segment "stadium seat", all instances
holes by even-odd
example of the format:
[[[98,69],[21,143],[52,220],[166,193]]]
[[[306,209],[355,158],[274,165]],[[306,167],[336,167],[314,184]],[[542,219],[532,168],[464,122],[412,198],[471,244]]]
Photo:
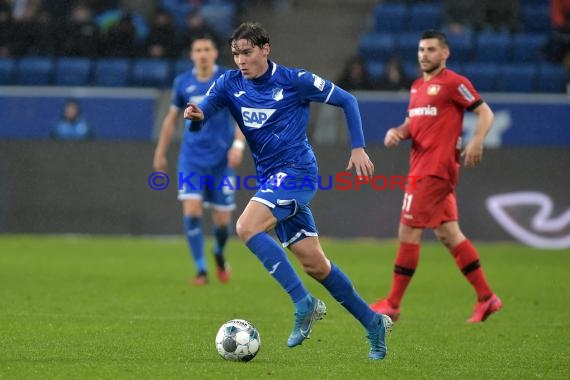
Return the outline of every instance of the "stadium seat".
[[[421,32],[427,29],[438,29],[441,27],[443,10],[441,5],[436,3],[421,3],[412,5],[410,8],[408,23],[408,30]]]
[[[451,53],[450,60],[458,62],[467,62],[471,60],[473,52],[473,38],[472,33],[468,32],[461,35],[447,34],[448,42],[450,49]]]
[[[376,60],[385,61],[392,55],[394,47],[394,40],[391,34],[382,33],[367,33],[360,38],[359,43],[359,54],[366,60]]]
[[[546,45],[548,37],[545,33],[519,33],[514,35],[513,39],[512,56],[512,61],[515,63],[532,63],[541,60],[543,55],[541,49]]]
[[[474,60],[480,62],[504,63],[509,61],[511,56],[511,36],[507,33],[480,33],[477,37],[477,42],[474,56]]]
[[[405,30],[407,26],[409,15],[409,8],[404,4],[380,4],[375,7],[373,11],[375,30],[377,32],[382,32],[391,31],[396,32]]]
[[[193,68],[193,64],[192,61],[186,58],[181,58],[174,61],[172,72],[172,76],[175,77],[180,74],[187,71],[191,70]]]
[[[403,67],[404,65],[404,71],[407,77],[413,80],[417,79],[421,74],[419,70],[417,59],[413,61],[408,61],[404,62]]]
[[[237,8],[235,4],[228,2],[215,2],[213,3],[206,3],[201,6],[200,11],[208,25],[209,25],[221,36],[230,36],[234,27],[236,18]]]
[[[482,92],[497,91],[498,65],[491,63],[467,63],[463,65],[463,73],[472,83],[477,91]]]
[[[549,6],[545,1],[543,5],[524,5],[522,11],[522,23],[526,31],[533,32],[548,32],[552,30],[551,20]]]
[[[116,58],[112,59],[100,59],[95,62],[94,69],[94,85],[99,86],[120,87],[124,87],[128,86],[129,73],[130,63],[128,59]]]
[[[3,58],[1,59],[0,60],[0,85],[8,85],[12,84],[14,70],[15,68],[15,60],[10,58]]]
[[[15,84],[22,85],[50,85],[52,80],[54,69],[54,63],[52,59],[47,57],[25,57],[20,59],[16,66],[16,73]]]
[[[371,60],[367,60],[369,61],[365,61],[365,67],[369,74],[371,78],[375,80],[379,80],[382,76],[384,74],[385,66],[385,62],[381,61]]]
[[[68,86],[86,86],[90,84],[91,65],[92,63],[90,59],[86,58],[62,57],[57,60],[56,65],[54,83],[55,85]]]
[[[134,61],[131,75],[130,84],[134,86],[153,87],[157,87],[159,88],[171,86],[170,67],[168,60],[143,58]]]
[[[535,90],[536,76],[536,68],[534,64],[505,64],[500,67],[500,76],[498,90],[506,92],[531,92]]]
[[[396,49],[398,53],[402,60],[416,62],[418,57],[419,33],[409,32],[411,33],[401,33],[396,36]]]
[[[570,79],[569,73],[561,65],[547,64],[546,63],[539,66],[538,71],[538,88],[537,88],[539,92],[554,93],[562,93],[566,92],[566,88]]]

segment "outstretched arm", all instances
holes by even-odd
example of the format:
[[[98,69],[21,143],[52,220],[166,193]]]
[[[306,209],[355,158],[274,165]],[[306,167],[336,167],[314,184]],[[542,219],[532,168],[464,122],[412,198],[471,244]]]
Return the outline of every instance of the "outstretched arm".
[[[478,165],[482,159],[484,138],[485,138],[492,126],[494,115],[489,106],[485,103],[482,103],[472,111],[477,115],[477,122],[474,134],[462,153],[465,158],[464,163],[465,167],[472,168]]]

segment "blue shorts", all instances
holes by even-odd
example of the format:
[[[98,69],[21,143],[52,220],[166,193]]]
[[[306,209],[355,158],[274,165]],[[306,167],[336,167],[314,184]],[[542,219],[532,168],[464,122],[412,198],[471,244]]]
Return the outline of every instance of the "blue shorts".
[[[277,220],[275,231],[284,248],[309,236],[319,236],[309,204],[316,192],[317,188],[317,180],[316,175],[312,175],[304,171],[288,168],[272,176],[266,181],[260,184],[261,188],[256,193],[251,200],[259,202],[269,207]]]
[[[236,186],[235,177],[235,171],[227,166],[213,167],[208,167],[204,168],[189,163],[179,162],[178,171],[178,180],[179,186],[178,199],[182,201],[189,199],[197,199],[203,202],[204,207],[211,206],[219,210],[231,210],[235,209],[235,190]]]

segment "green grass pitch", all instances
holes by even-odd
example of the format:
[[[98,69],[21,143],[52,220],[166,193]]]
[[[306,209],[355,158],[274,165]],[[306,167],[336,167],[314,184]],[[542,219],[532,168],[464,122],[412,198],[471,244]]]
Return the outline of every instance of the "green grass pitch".
[[[328,304],[328,315],[315,325],[311,338],[300,347],[288,349],[286,342],[293,321],[291,304],[287,296],[238,240],[229,242],[228,255],[234,274],[231,283],[222,286],[213,276],[208,287],[196,288],[187,283],[193,271],[184,240],[171,238],[11,236],[3,234],[0,238],[0,379],[374,379],[407,379],[570,378],[570,310],[570,251],[542,251],[513,244],[477,244],[488,279],[504,303],[504,309],[483,324],[469,325],[465,323],[472,309],[474,294],[443,247],[435,243],[423,244],[420,264],[403,305],[402,316],[388,340],[389,356],[383,361],[370,362],[367,358],[368,346],[363,329],[319,284],[302,274],[307,287]],[[324,250],[351,278],[363,297],[369,302],[386,293],[390,285],[396,244],[392,242],[323,239]],[[249,363],[225,362],[215,351],[214,338],[219,325],[232,318],[248,319],[259,329],[262,343],[259,355]]]

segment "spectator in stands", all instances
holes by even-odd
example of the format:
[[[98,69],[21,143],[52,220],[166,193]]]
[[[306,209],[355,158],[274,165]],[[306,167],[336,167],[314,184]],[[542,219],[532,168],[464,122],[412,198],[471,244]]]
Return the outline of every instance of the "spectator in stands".
[[[481,26],[483,30],[488,29],[495,31],[502,31],[515,32],[520,29],[520,7],[519,0],[482,0],[478,2],[481,9]]]
[[[177,56],[176,35],[176,31],[173,25],[173,21],[171,15],[164,10],[160,9],[156,11],[153,17],[150,30],[145,42],[146,51],[146,55],[154,58],[171,57]]]
[[[34,19],[38,13],[41,8],[42,4],[42,0],[12,0],[12,11],[13,19],[17,22],[25,22]]]
[[[190,55],[189,48],[192,43],[198,36],[207,35],[213,36],[216,46],[224,46],[218,34],[208,25],[199,9],[189,12],[186,18],[186,27],[182,32],[179,39],[179,51],[181,51],[182,56],[186,57]],[[226,49],[220,49],[220,53],[223,54],[222,50],[228,50]]]
[[[413,81],[406,75],[403,65],[400,59],[396,56],[392,56],[387,62],[385,68],[384,75],[380,78],[376,87],[378,90],[395,91],[408,91]]]
[[[73,99],[69,99],[65,103],[61,118],[56,124],[52,130],[50,137],[56,140],[86,140],[94,138],[94,134],[93,131],[82,116],[80,106],[77,100]]]
[[[361,57],[356,56],[349,59],[345,66],[341,75],[336,82],[340,87],[348,91],[361,90],[373,90],[373,82],[367,70]]]
[[[101,35],[93,16],[93,10],[88,6],[86,2],[79,2],[72,7],[70,16],[63,28],[59,40],[59,55],[68,56],[79,56],[94,57],[98,55],[100,48],[100,41]]]
[[[123,14],[118,22],[109,28],[104,39],[105,43],[104,51],[106,56],[121,57],[133,57],[137,54],[136,33],[136,29],[130,13]]]
[[[15,40],[11,6],[7,0],[0,0],[0,57],[8,57],[13,55],[13,44]]]
[[[450,34],[457,35],[461,35],[469,31],[476,29],[481,22],[481,9],[478,0],[465,0],[461,1],[453,0],[443,0],[444,12],[443,23]]]
[[[548,54],[551,60],[558,62],[564,62],[566,67],[570,70],[570,0],[550,0],[551,20],[552,21],[553,29],[548,48]]]

